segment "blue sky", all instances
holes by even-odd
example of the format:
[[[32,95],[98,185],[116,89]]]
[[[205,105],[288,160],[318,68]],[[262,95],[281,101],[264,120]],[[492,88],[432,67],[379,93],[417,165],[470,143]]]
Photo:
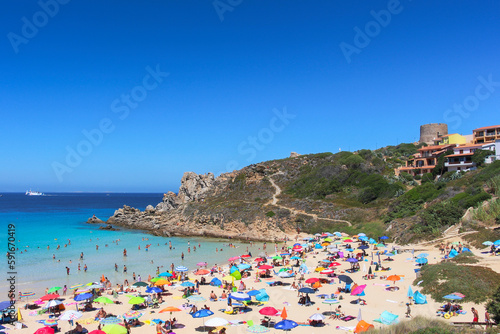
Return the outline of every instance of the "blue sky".
[[[42,0],[36,1],[10,1],[4,5],[0,22],[2,34],[0,72],[0,136],[2,156],[0,167],[0,192],[21,191],[31,188],[47,192],[58,191],[164,192],[177,189],[184,171],[216,174],[257,162],[286,157],[293,151],[304,154],[379,147],[418,140],[420,124],[447,122],[451,132],[467,134],[477,127],[500,124],[500,66],[498,62],[500,47],[500,1],[467,2],[441,1],[260,1],[256,0],[180,1],[106,1]],[[462,111],[453,105],[467,105]]]

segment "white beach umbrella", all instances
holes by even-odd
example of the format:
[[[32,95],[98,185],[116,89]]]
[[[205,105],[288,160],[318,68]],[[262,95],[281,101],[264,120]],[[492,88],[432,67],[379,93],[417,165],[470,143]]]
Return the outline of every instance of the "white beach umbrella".
[[[56,299],[52,299],[54,300],[50,300],[46,305],[44,305],[45,310],[46,309],[57,306],[58,305],[62,304],[62,301]]]
[[[175,271],[182,272],[187,272],[188,270],[188,268],[184,266],[177,266],[175,269]]]
[[[316,313],[309,317],[310,321],[311,320],[321,321],[325,319],[325,316],[319,313]]]
[[[206,326],[213,327],[224,326],[228,324],[230,322],[225,319],[217,317],[215,317],[206,321],[205,324]]]
[[[70,310],[69,310],[65,312],[59,317],[59,320],[73,320],[81,318],[83,315],[83,313],[78,311]]]

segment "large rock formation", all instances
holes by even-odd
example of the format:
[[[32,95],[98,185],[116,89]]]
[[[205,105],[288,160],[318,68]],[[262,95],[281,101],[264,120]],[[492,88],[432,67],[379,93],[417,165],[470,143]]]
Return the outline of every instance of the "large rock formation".
[[[250,200],[239,207],[234,207],[234,200],[226,197],[231,194],[245,188],[244,195],[252,196],[253,191],[260,196],[266,195],[271,197],[272,186],[263,183],[267,170],[265,166],[259,165],[252,165],[241,171],[223,174],[216,178],[212,173],[201,175],[191,172],[186,172],[182,178],[178,194],[171,192],[164,194],[163,200],[154,207],[150,205],[143,211],[127,206],[116,210],[113,216],[108,219],[107,223],[133,229],[140,229],[148,231],[156,235],[169,236],[185,236],[190,235],[216,237],[230,237],[235,239],[252,240],[279,240],[284,238],[286,228],[290,231],[294,228],[284,223],[277,224],[278,218],[267,217],[261,203]]]

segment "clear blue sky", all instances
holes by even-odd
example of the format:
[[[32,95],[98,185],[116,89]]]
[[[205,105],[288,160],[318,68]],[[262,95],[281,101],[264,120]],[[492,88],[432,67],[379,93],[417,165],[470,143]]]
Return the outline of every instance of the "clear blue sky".
[[[496,1],[343,1],[269,1],[247,0],[193,1],[93,1],[61,0],[21,1],[5,2],[1,15],[0,25],[2,33],[0,72],[0,144],[2,157],[0,167],[0,192],[21,191],[31,188],[43,191],[98,191],[155,192],[176,191],[184,171],[216,174],[257,162],[286,157],[293,151],[304,154],[330,151],[368,149],[418,140],[420,124],[448,121],[450,132],[467,134],[477,127],[500,124],[500,19],[500,2]],[[461,115],[453,105],[468,103]],[[94,133],[93,143],[86,138],[84,131]]]

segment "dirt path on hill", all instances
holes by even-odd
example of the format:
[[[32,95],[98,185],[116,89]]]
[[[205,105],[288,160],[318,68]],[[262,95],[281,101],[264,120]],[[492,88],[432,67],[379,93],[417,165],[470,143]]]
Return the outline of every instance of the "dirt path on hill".
[[[296,215],[300,214],[305,215],[311,217],[316,221],[319,219],[334,222],[346,223],[349,227],[353,225],[348,221],[344,220],[335,219],[320,217],[316,214],[312,214],[299,210],[282,205],[278,203],[278,197],[282,191],[280,187],[275,183],[272,177],[276,175],[284,174],[282,172],[278,172],[271,175],[270,174],[269,179],[272,185],[275,189],[275,193],[273,194],[272,199],[265,205],[273,205],[290,211]]]

